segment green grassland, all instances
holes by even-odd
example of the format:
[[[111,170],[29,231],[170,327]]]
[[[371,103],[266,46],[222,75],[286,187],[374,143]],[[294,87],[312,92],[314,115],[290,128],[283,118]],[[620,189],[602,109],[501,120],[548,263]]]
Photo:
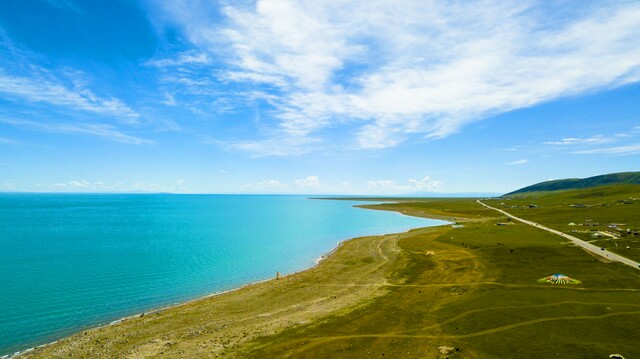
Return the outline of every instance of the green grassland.
[[[390,293],[375,299],[371,304],[345,315],[330,316],[320,322],[289,329],[276,335],[255,340],[250,351],[242,353],[248,357],[263,357],[271,355],[286,357],[415,357],[440,357],[439,347],[454,348],[442,357],[515,358],[604,358],[613,353],[624,353],[627,358],[640,356],[635,340],[640,334],[640,272],[619,264],[606,264],[550,234],[525,225],[495,226],[496,218],[485,221],[466,222],[465,227],[441,229],[433,232],[416,231],[408,235],[399,242],[403,254],[399,259],[401,263],[389,283]],[[543,285],[536,282],[538,278],[559,272],[583,281],[581,285]],[[427,201],[440,212],[450,210],[463,201]],[[483,211],[467,199],[465,214]],[[410,204],[382,206],[396,209]],[[436,255],[425,255],[425,250],[433,250]]]
[[[30,353],[30,357],[137,357],[342,358],[604,358],[615,352],[630,358],[640,358],[640,271],[618,263],[606,263],[569,243],[559,236],[519,223],[497,226],[505,218],[500,214],[482,207],[472,199],[423,199],[368,206],[376,209],[397,211],[415,215],[456,220],[462,227],[445,226],[412,230],[406,233],[356,239],[347,242],[317,267],[291,276],[246,287],[234,292],[197,301],[142,317],[132,318],[117,325],[89,330]],[[555,273],[563,273],[582,282],[576,285],[538,283],[538,279]],[[540,210],[565,200],[540,197]],[[561,223],[551,212],[538,218]],[[527,203],[527,198],[510,199]],[[633,216],[624,217],[630,222]]]
[[[507,196],[503,198],[484,201],[489,205],[502,209],[516,216],[537,222],[567,233],[637,261],[640,259],[640,185],[611,185],[579,190],[572,190],[548,192],[536,192]],[[619,235],[619,238],[612,238],[601,232]],[[617,230],[607,227],[612,223],[617,225]],[[528,208],[532,204],[538,208]]]
[[[452,222],[474,220],[501,216],[499,213],[476,204],[474,200],[466,198],[422,199],[415,199],[400,199],[394,203],[384,203],[384,205],[361,205],[360,207],[372,209],[395,211],[409,215],[420,216],[448,220]]]
[[[640,185],[640,172],[623,172],[619,173],[613,173],[580,179],[576,178],[570,179],[552,180],[543,182],[528,186],[507,194],[507,195],[522,194],[530,192],[551,191],[577,189],[584,189],[596,187],[616,185],[625,184]]]

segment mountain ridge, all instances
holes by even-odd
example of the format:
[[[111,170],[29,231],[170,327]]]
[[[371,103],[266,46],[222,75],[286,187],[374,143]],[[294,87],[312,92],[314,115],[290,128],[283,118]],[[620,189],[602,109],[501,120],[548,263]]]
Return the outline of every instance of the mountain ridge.
[[[507,196],[517,194],[533,192],[552,191],[589,188],[607,185],[624,184],[635,184],[640,185],[640,172],[620,172],[584,178],[574,178],[557,180],[545,181],[521,188],[515,191],[509,192],[503,196]]]

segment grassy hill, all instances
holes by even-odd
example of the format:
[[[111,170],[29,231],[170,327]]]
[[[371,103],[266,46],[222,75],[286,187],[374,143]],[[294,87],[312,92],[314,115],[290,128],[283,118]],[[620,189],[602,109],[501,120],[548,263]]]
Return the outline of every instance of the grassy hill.
[[[640,172],[620,172],[622,173],[617,173],[602,175],[581,179],[577,178],[547,181],[528,186],[509,193],[504,196],[532,192],[553,191],[575,189],[583,189],[607,185],[622,184],[633,184],[640,185]]]

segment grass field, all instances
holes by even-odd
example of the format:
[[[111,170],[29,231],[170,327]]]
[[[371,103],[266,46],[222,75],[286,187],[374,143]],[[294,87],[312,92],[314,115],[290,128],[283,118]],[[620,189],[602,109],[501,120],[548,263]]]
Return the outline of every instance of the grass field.
[[[246,287],[235,292],[202,300],[129,320],[117,325],[89,330],[29,354],[34,357],[233,357],[262,358],[278,357],[321,358],[606,358],[614,352],[629,358],[640,357],[640,271],[617,263],[605,263],[554,235],[523,224],[495,225],[504,220],[499,213],[485,209],[470,199],[434,199],[393,204],[371,205],[366,207],[455,220],[463,227],[447,226],[414,230],[406,233],[375,237],[366,237],[349,241],[316,268],[284,278]],[[563,273],[582,282],[576,285],[537,283],[538,279],[555,273]],[[540,210],[547,207],[539,196]]]
[[[537,222],[558,230],[571,234],[634,260],[640,261],[640,185],[614,185],[581,190],[570,190],[566,191],[533,193],[485,201],[489,205],[505,210],[513,215]],[[609,224],[617,224],[618,230],[609,228]],[[614,238],[608,233],[619,234],[619,238]],[[539,208],[528,208],[532,204],[536,204]]]

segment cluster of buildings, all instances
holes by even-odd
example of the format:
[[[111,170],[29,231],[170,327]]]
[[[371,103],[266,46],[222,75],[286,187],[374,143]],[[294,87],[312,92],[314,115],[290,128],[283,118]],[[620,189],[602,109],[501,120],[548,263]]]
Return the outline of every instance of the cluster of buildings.
[[[636,229],[627,228],[627,224],[621,223],[611,223],[607,225],[605,230],[599,230],[593,229],[589,232],[593,232],[591,236],[598,237],[604,236],[614,238],[619,238],[623,236],[640,236],[640,231]],[[598,227],[600,226],[600,223],[592,221],[591,219],[586,219],[583,223],[579,224],[572,222],[568,223],[568,226]],[[579,232],[576,230],[572,230],[572,232]]]

